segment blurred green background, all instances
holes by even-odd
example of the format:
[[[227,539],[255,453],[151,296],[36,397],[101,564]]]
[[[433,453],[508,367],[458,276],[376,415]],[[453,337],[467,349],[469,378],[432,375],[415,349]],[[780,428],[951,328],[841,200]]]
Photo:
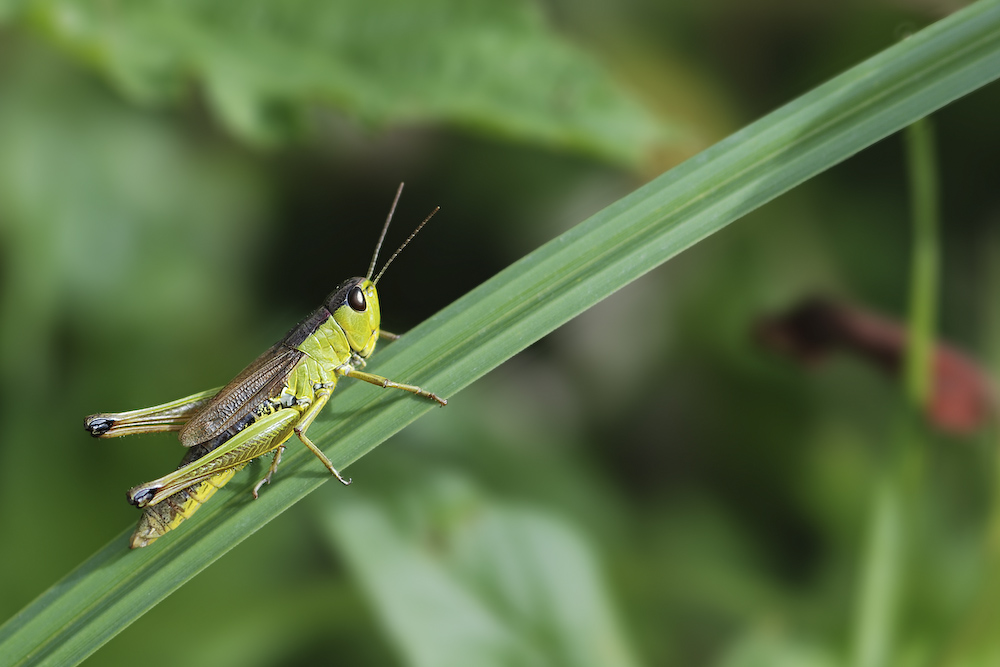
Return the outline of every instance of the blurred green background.
[[[672,165],[950,11],[957,3],[905,0],[843,3],[611,0],[231,3],[160,2],[89,5],[0,1],[0,597],[0,617],[5,620],[139,517],[124,492],[175,467],[183,452],[172,434],[96,442],[81,429],[84,414],[155,404],[225,382],[313,308],[341,278],[362,274],[397,183],[407,184],[387,246],[395,246],[435,204],[443,209],[379,284],[385,327],[403,332],[515,260]],[[900,387],[856,360],[838,359],[812,374],[757,347],[749,333],[756,318],[823,290],[905,319],[910,231],[903,143],[894,136],[788,194],[641,279],[519,355],[352,466],[353,487],[330,484],[262,529],[100,649],[92,664],[197,665],[399,664],[792,665],[865,664],[869,598],[885,579],[898,587],[889,665],[1000,664],[1000,562],[993,429],[961,439],[921,428],[909,433],[920,469],[901,506],[877,510],[901,432]],[[1000,365],[999,89],[995,83],[935,114],[942,186],[941,333],[994,370]]]

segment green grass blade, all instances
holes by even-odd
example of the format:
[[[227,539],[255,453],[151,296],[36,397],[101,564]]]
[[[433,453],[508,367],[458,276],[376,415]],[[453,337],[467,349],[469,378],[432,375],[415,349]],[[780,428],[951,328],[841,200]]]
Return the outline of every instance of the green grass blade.
[[[897,626],[912,570],[908,559],[917,536],[913,516],[921,502],[923,455],[927,445],[921,434],[922,411],[930,398],[932,389],[940,251],[938,208],[939,197],[933,127],[929,118],[923,118],[908,126],[902,134],[906,144],[911,206],[912,239],[908,328],[904,372],[907,409],[901,416],[892,453],[883,469],[872,500],[869,532],[861,568],[851,664],[857,667],[877,667],[888,663],[899,640]]]
[[[801,182],[1000,75],[1000,2],[990,0],[976,3],[852,69],[674,169],[533,252],[377,354],[370,368],[387,376],[414,381],[448,397],[587,308],[683,250]],[[73,664],[85,658],[150,607],[330,477],[307,451],[292,447],[279,480],[254,503],[247,497],[251,479],[242,475],[179,530],[148,549],[129,552],[124,532],[0,629],[0,665]],[[413,398],[346,383],[310,433],[340,467],[362,456],[432,406]],[[448,410],[462,410],[460,396]]]

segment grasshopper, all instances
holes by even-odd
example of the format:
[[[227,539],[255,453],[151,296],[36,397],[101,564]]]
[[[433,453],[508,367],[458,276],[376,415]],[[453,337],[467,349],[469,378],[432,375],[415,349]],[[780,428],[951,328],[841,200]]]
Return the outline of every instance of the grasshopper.
[[[402,190],[401,183],[379,237],[367,274],[343,281],[312,314],[305,318],[226,385],[160,405],[126,412],[94,414],[85,418],[85,427],[94,437],[109,438],[133,434],[176,431],[187,452],[176,471],[128,490],[128,502],[144,510],[130,544],[131,548],[145,547],[183,522],[250,461],[270,453],[272,457],[268,472],[251,491],[255,499],[264,484],[269,484],[280,463],[287,442],[293,434],[344,484],[350,484],[305,433],[329,400],[339,378],[350,377],[382,387],[403,390],[445,406],[448,400],[415,386],[362,371],[380,337],[393,340],[399,337],[380,328],[380,307],[376,285],[388,266],[439,209],[435,208],[396,251],[372,280],[377,257]]]

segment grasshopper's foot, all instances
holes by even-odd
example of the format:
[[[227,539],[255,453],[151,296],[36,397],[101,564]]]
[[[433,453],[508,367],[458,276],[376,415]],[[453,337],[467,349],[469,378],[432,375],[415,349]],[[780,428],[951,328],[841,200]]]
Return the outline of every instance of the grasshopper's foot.
[[[275,451],[269,470],[266,476],[255,485],[252,491],[253,498],[256,499],[259,497],[259,491],[264,484],[269,484],[273,475],[276,471],[281,461],[282,454],[285,449],[285,445],[280,445]]]

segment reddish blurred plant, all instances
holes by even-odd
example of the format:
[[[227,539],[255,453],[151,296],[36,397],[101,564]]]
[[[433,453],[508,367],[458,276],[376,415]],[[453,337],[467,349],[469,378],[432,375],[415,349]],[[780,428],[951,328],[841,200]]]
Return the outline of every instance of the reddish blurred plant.
[[[761,319],[754,328],[757,339],[769,348],[791,357],[804,365],[813,366],[825,360],[831,352],[840,350],[855,354],[893,377],[901,376],[907,338],[906,328],[899,323],[854,305],[822,297],[811,297],[782,314]],[[983,427],[996,407],[996,393],[988,374],[975,362],[948,345],[940,342],[934,347],[932,391],[924,411],[930,422],[944,431],[959,434],[969,434]]]

